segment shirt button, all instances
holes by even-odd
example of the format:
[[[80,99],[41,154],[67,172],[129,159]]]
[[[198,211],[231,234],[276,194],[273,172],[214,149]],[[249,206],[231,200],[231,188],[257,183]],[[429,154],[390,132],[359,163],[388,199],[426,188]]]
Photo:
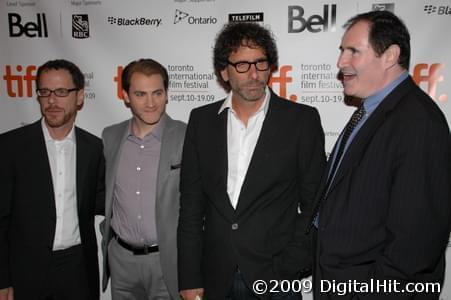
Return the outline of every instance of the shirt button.
[[[234,230],[237,230],[238,228],[239,227],[237,223],[233,223],[231,227],[233,231]]]
[[[136,217],[140,220],[142,218],[141,215],[139,215]]]
[[[138,171],[142,170],[141,169],[139,166],[135,169]]]
[[[140,195],[140,191],[139,190],[135,192],[137,193],[135,194]]]
[[[144,145],[140,145],[140,148],[143,149],[144,147]]]

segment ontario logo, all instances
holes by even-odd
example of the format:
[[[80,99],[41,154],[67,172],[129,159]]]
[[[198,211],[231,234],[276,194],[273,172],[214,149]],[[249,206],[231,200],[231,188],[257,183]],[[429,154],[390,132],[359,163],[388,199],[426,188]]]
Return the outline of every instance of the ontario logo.
[[[212,16],[205,17],[193,16],[186,12],[177,9],[175,10],[174,19],[174,24],[185,23],[185,22],[191,25],[203,25],[216,24],[218,20],[217,19],[216,17]]]

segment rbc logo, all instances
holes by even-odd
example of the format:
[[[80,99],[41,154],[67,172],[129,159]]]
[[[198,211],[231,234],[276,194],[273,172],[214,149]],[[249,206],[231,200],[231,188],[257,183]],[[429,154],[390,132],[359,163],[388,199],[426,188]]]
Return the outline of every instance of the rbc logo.
[[[327,4],[323,6],[323,15],[312,15],[309,17],[304,17],[305,12],[303,6],[288,6],[288,33],[298,33],[303,32],[306,28],[310,33],[325,32],[329,31],[333,32],[337,29],[335,28],[336,22],[336,4],[328,5]]]
[[[32,22],[32,21],[22,24],[22,18],[19,14],[15,13],[8,13],[9,35],[11,37],[19,37],[24,34],[28,37],[33,38],[37,37],[40,38],[44,38],[48,37],[46,17],[44,13],[36,13],[36,22]]]
[[[430,97],[436,100],[437,87],[438,83],[444,81],[444,76],[439,74],[439,72],[443,67],[443,65],[439,63],[435,63],[430,65],[423,63],[415,65],[413,73],[413,78],[415,82],[419,85],[423,82],[427,82],[427,92]],[[448,100],[448,96],[446,94],[442,94],[438,96],[438,100],[442,102],[446,102]]]

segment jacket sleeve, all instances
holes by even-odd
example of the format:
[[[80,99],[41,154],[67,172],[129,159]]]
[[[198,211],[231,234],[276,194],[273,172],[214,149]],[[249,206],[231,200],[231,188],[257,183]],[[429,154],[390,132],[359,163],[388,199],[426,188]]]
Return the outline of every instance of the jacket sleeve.
[[[203,287],[203,282],[201,272],[202,248],[203,241],[202,240],[206,199],[203,191],[197,146],[197,121],[194,110],[190,116],[184,143],[182,159],[180,190],[181,194],[180,205],[180,212],[177,239],[178,249],[178,270],[179,290],[199,288]]]
[[[10,217],[12,213],[13,192],[14,182],[13,161],[13,157],[9,154],[7,149],[11,147],[6,140],[5,135],[0,136],[0,192],[0,289],[11,286],[10,272],[9,239]]]

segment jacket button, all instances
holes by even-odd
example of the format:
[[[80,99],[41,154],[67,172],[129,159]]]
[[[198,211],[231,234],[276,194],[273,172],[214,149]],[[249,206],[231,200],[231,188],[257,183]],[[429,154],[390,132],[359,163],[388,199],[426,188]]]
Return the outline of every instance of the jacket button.
[[[238,225],[237,223],[233,223],[231,228],[233,229],[231,230],[237,230],[239,226]]]

